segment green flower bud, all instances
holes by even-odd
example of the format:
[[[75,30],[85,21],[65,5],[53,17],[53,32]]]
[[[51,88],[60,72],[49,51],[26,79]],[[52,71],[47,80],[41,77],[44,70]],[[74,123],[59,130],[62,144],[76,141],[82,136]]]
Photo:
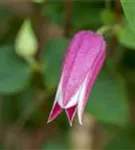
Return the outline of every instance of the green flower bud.
[[[46,0],[32,0],[32,2],[39,3],[39,4],[44,2]]]
[[[38,45],[36,37],[32,28],[30,20],[26,19],[22,25],[17,35],[15,43],[16,52],[19,56],[24,57],[30,57],[34,56],[37,50]]]

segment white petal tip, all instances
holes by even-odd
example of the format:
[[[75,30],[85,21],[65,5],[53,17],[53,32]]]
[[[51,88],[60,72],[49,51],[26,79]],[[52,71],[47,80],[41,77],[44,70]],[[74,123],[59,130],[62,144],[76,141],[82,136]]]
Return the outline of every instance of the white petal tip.
[[[78,124],[83,125],[83,122],[81,121],[78,122],[80,123]]]
[[[48,118],[47,123],[48,124],[54,120],[49,120]]]
[[[80,113],[78,113],[78,120],[80,125],[83,125],[82,116],[82,114]]]
[[[79,117],[78,120],[80,125],[83,125],[82,118],[83,117]]]
[[[72,122],[69,122],[70,127],[72,127]]]

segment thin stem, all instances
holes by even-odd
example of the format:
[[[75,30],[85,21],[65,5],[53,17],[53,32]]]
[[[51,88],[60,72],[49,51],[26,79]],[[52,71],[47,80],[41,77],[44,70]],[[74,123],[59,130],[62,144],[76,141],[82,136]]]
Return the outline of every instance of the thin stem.
[[[48,22],[47,21],[43,15],[44,7],[45,6],[44,3],[42,4],[33,4],[34,13],[33,14],[33,24],[34,30],[36,34],[38,42],[38,47],[37,52],[35,56],[36,61],[39,63],[40,63],[41,54],[43,49],[43,47],[45,43],[47,36],[48,36],[47,31]],[[33,77],[33,86],[38,87],[44,87],[43,84],[41,75],[41,71],[36,71]]]
[[[64,32],[65,36],[69,36],[70,34],[70,33],[72,26],[71,19],[72,21],[72,2],[73,4],[72,0],[65,0],[65,28]]]
[[[120,0],[116,0],[115,3],[115,11],[118,23],[119,22],[121,21],[121,7]]]
[[[41,72],[42,70],[41,64],[34,58],[32,57],[26,57],[24,58],[29,65],[30,65],[34,72]]]
[[[111,6],[111,0],[104,0],[105,8],[110,10]]]
[[[104,26],[100,27],[97,31],[98,34],[102,35],[107,34],[105,33],[111,31],[113,33],[117,32],[120,26],[121,25],[116,24],[115,25],[109,26]]]
[[[97,33],[101,35],[103,35],[107,32],[113,28],[110,26],[103,26],[97,30]]]
[[[45,34],[45,32],[43,32],[44,28],[44,27],[46,23],[46,22],[43,16],[43,7],[44,9],[43,4],[35,4],[34,7],[34,15],[33,13],[34,17],[33,19],[34,23],[33,21],[34,25],[36,34],[38,42],[38,49],[36,54],[35,57],[37,61],[40,61],[40,56],[41,52],[44,42],[43,33]]]

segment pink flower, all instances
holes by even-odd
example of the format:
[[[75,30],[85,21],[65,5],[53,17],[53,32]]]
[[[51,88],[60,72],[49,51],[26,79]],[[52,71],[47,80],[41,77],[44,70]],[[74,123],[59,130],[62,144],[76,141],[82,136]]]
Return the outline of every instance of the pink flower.
[[[93,31],[81,31],[76,34],[70,44],[67,50],[67,52],[63,66],[62,72],[55,99],[48,121],[49,122],[53,120],[61,113],[63,109],[65,110],[70,124],[71,126],[74,117],[76,113],[77,112],[80,125],[81,123],[82,125],[82,118],[84,110],[86,104],[91,90],[94,84],[98,74],[103,64],[105,57],[106,49],[106,45],[104,40],[102,36],[92,32]]]

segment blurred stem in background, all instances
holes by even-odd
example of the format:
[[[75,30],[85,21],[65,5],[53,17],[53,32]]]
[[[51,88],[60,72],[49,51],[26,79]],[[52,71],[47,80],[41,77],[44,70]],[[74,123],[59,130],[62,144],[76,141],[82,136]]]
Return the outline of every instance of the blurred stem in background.
[[[46,37],[45,33],[47,33],[42,31],[44,30],[42,29],[45,29],[46,21],[43,15],[43,11],[45,3],[45,2],[43,3],[34,3],[33,6],[34,11],[33,16],[33,21],[34,25],[37,38],[38,42],[38,48],[37,52],[35,56],[36,60],[40,61],[41,50],[42,50],[44,42],[45,42],[45,39],[42,37]],[[42,34],[44,33],[44,35]]]
[[[111,2],[113,1],[109,0],[104,0],[104,6],[105,8],[110,10],[111,8]]]
[[[64,35],[66,36],[70,36],[70,35],[72,28],[72,14],[73,4],[73,0],[66,0],[64,1],[65,13],[65,19],[64,17],[65,22],[64,20],[65,24]]]
[[[110,39],[109,42],[108,46],[109,44],[108,48],[109,46],[109,51],[108,55],[110,58],[111,56],[113,60],[114,58],[114,63],[116,61],[117,63],[119,59],[120,60],[121,59],[117,57],[116,47],[117,43],[117,41],[116,34],[112,34]],[[117,24],[119,24],[120,26],[121,22],[121,7],[120,0],[115,0],[117,1],[113,1],[115,14],[116,16],[116,20]],[[120,58],[122,55],[121,53]]]

